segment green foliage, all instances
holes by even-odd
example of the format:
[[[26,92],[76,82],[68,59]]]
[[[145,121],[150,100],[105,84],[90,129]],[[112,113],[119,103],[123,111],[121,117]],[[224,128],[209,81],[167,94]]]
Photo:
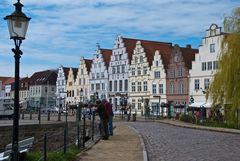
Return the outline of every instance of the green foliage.
[[[77,154],[80,152],[76,146],[71,146],[73,147],[69,147],[65,155],[63,152],[64,151],[58,152],[54,151],[50,152],[47,153],[47,160],[50,161],[68,161],[75,160]],[[28,154],[27,152],[26,159],[24,160],[29,161],[37,161],[42,157],[43,159],[43,153],[39,152],[29,152]]]
[[[225,32],[231,32],[231,33],[226,34],[223,40],[221,50],[222,48],[221,53],[219,59],[219,68],[215,74],[214,77],[213,81],[210,86],[209,90],[207,94],[207,97],[211,96],[211,97],[213,101],[213,105],[215,106],[219,104],[223,105],[224,104],[231,104],[230,108],[234,109],[239,108],[240,110],[240,82],[239,84],[240,76],[240,6],[233,11],[233,12],[231,16],[225,18],[224,22],[224,26]]]
[[[195,122],[195,117],[192,115],[186,114],[182,113],[184,114],[181,114],[179,120],[181,121],[193,123]]]

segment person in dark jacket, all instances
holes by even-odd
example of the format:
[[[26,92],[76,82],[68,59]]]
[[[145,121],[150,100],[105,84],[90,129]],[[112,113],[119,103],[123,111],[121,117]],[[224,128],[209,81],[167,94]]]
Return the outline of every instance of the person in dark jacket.
[[[112,123],[114,114],[113,113],[112,107],[111,103],[106,100],[103,100],[104,105],[106,109],[109,119],[108,120],[108,129],[109,135],[113,135],[113,124]]]
[[[97,111],[99,115],[100,119],[101,124],[100,122],[101,127],[100,128],[102,136],[103,141],[104,140],[108,140],[109,136],[108,131],[108,125],[109,117],[105,107],[103,103],[103,101],[102,103],[99,99],[97,102]]]

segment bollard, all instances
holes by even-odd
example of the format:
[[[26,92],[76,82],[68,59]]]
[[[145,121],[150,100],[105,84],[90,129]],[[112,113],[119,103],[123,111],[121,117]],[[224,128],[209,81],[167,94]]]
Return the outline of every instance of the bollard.
[[[39,107],[38,116],[39,124],[41,124],[41,111]]]
[[[67,131],[65,127],[64,132],[64,154],[66,154],[67,144]]]
[[[95,116],[95,111],[93,111],[92,114],[92,140],[94,140],[94,130],[95,126],[94,128]]]
[[[46,120],[50,121],[50,111],[48,111],[48,119]]]
[[[85,145],[85,141],[86,129],[86,116],[84,113],[83,118],[83,138],[82,136],[83,140],[83,145],[82,145],[84,149]]]
[[[30,120],[32,120],[32,111],[30,111]]]
[[[24,111],[22,111],[22,119],[24,119]]]
[[[61,121],[61,112],[59,110],[58,115],[58,121]]]
[[[44,137],[44,161],[47,161],[47,136],[45,132]]]

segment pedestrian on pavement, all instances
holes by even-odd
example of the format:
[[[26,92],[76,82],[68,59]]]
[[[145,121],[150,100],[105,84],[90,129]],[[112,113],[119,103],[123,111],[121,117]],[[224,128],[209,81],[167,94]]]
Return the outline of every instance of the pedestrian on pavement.
[[[112,137],[113,133],[113,122],[112,124],[113,120],[113,116],[114,116],[112,108],[112,104],[105,99],[103,100],[104,104],[105,107],[109,118],[108,123],[108,131],[109,135],[111,135]]]
[[[104,140],[108,140],[109,136],[108,131],[108,123],[109,117],[107,113],[106,109],[103,103],[104,102],[102,102],[99,100],[97,100],[97,111],[99,115],[100,119],[100,126],[101,126],[100,128],[102,136],[103,141]]]

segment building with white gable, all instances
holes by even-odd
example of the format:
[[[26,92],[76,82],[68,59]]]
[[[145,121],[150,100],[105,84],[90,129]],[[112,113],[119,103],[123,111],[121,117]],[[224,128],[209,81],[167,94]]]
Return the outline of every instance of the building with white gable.
[[[113,110],[117,110],[127,105],[128,93],[129,88],[128,87],[128,79],[129,65],[132,58],[133,51],[135,47],[137,41],[136,39],[124,38],[122,36],[118,36],[115,41],[114,45],[114,49],[112,51],[111,61],[109,65],[109,100],[113,105]]]
[[[94,101],[97,97],[100,99],[108,99],[109,94],[108,79],[108,69],[110,61],[110,58],[112,54],[112,50],[108,49],[104,49],[100,48],[100,46],[98,43],[97,47],[92,63],[90,73],[89,84],[90,82],[90,99]]]
[[[68,67],[64,67],[62,64],[58,69],[56,85],[56,106],[60,107],[61,108],[66,107],[64,106],[65,104],[65,100],[67,96],[67,92],[66,87],[68,76],[70,68]]]
[[[218,58],[221,51],[221,44],[225,34],[221,31],[223,29],[215,24],[212,24],[209,29],[206,30],[206,34],[204,38],[202,39],[202,43],[199,48],[199,52],[196,56],[195,61],[192,62],[192,68],[189,73],[190,73],[190,77],[189,90],[190,97],[192,97],[194,102],[189,106],[196,107],[207,107],[207,108],[211,107],[211,100],[207,101],[205,96],[207,89],[208,91],[209,84],[212,80],[215,72],[218,67]]]
[[[76,91],[75,82],[77,74],[78,68],[70,68],[69,70],[67,82],[66,87],[67,94],[66,103],[69,105],[76,105],[77,101],[76,103]]]
[[[76,101],[79,102],[88,102],[86,101],[90,100],[90,96],[89,91],[90,93],[89,75],[92,63],[92,60],[88,59],[84,59],[84,57],[81,57],[77,75],[75,83],[76,89]]]

